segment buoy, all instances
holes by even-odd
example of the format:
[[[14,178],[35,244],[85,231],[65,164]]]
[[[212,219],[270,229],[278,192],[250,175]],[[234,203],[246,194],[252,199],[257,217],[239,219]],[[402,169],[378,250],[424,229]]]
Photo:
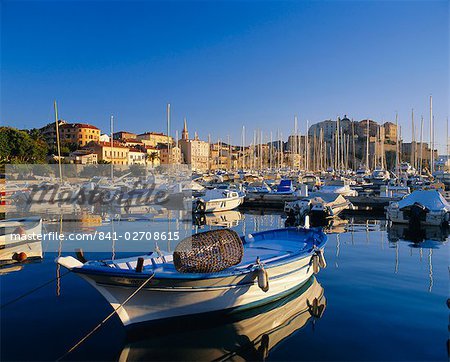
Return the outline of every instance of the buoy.
[[[27,259],[27,257],[26,253],[22,252],[18,253],[15,253],[12,257],[12,259],[18,261],[18,262],[22,262]]]
[[[321,250],[319,250],[316,252],[318,256],[319,266],[324,269],[327,266],[323,251]]]

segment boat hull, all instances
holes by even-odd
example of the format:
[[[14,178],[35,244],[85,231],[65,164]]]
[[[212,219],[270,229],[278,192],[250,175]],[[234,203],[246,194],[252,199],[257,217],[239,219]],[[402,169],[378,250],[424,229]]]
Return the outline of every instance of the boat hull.
[[[148,288],[144,287],[128,302],[116,312],[125,326],[157,320],[182,316],[215,312],[220,313],[225,313],[232,310],[251,308],[272,302],[288,294],[306,282],[313,275],[312,257],[308,256],[293,262],[267,269],[269,280],[269,289],[266,293],[258,286],[257,275],[256,271],[237,276],[224,278],[216,278],[195,281],[151,280]],[[118,285],[116,280],[107,277],[85,274],[79,274],[104,296],[115,310],[137,289],[136,285],[142,284],[145,279],[121,278],[122,284]]]
[[[223,211],[227,211],[235,209],[241,205],[243,201],[243,197],[238,197],[236,198],[231,198],[218,200],[208,201],[205,204],[205,213],[210,213]]]

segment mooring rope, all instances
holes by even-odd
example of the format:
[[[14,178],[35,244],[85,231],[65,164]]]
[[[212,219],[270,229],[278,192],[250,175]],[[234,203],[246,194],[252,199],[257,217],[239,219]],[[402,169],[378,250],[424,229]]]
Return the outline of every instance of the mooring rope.
[[[122,307],[136,295],[154,276],[154,274],[152,274],[148,279],[144,281],[144,283],[140,286],[123,302],[116,308],[104,319],[88,333],[72,347],[60,357],[56,360],[58,361],[61,360],[72,352],[78,347],[85,341],[101,327]]]
[[[10,301],[0,306],[0,310],[7,306],[12,304],[27,296],[44,287],[60,279],[64,276],[68,274],[71,271],[67,271],[59,276],[55,277],[41,285],[29,291]]]

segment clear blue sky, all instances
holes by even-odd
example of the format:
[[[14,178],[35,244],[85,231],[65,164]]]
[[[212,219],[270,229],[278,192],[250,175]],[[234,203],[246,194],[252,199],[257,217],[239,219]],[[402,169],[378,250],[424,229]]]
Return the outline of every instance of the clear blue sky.
[[[229,135],[235,143],[240,143],[241,126],[246,125],[248,141],[256,127],[275,134],[278,127],[285,137],[292,130],[294,113],[298,115],[300,129],[305,131],[307,118],[311,123],[345,114],[356,120],[370,118],[379,121],[393,120],[398,110],[405,140],[411,137],[410,114],[413,107],[418,120],[423,113],[426,121],[425,135],[428,140],[428,96],[433,93],[437,140],[444,150],[447,117],[449,112],[449,1],[313,1],[271,2],[267,1],[189,2],[62,1],[56,2],[2,0],[1,5],[1,123],[21,128],[38,127],[53,119],[52,101],[58,99],[61,119],[93,123],[106,132],[109,128],[109,115],[114,114],[117,120],[115,129],[139,132],[150,130],[165,131],[165,103],[172,103],[174,129],[182,130],[182,117],[187,116],[190,134],[197,130],[201,138],[224,139]]]

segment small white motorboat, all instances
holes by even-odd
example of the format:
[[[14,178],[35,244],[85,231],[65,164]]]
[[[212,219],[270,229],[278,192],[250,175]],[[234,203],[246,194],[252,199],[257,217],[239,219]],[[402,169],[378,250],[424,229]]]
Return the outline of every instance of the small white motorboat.
[[[235,232],[229,229],[216,230],[197,234],[181,241],[173,254],[158,252],[131,258],[113,260],[81,261],[71,256],[57,258],[57,262],[85,279],[104,296],[116,311],[122,322],[126,326],[138,323],[189,315],[203,315],[207,313],[225,314],[266,304],[290,294],[326,265],[323,250],[328,237],[319,229],[286,228],[255,233],[240,238]]]
[[[436,190],[419,190],[414,192],[397,202],[391,202],[386,209],[388,219],[395,223],[407,223],[413,227],[418,227],[422,225],[448,226],[450,211],[450,203]]]
[[[193,204],[193,208],[194,212],[199,213],[208,213],[215,212],[232,210],[236,208],[242,204],[244,199],[245,195],[236,191],[231,190],[227,189],[213,189],[211,190],[207,190],[203,196],[198,198],[194,199]]]
[[[19,218],[15,219],[0,220],[0,262],[20,262],[29,259],[33,259],[42,258],[42,220],[38,218]]]
[[[348,209],[352,204],[340,194],[328,193],[312,193],[310,197],[290,202],[286,202],[284,210],[289,216],[302,220],[308,215],[313,226],[321,225],[330,219],[338,216],[343,210]]]

